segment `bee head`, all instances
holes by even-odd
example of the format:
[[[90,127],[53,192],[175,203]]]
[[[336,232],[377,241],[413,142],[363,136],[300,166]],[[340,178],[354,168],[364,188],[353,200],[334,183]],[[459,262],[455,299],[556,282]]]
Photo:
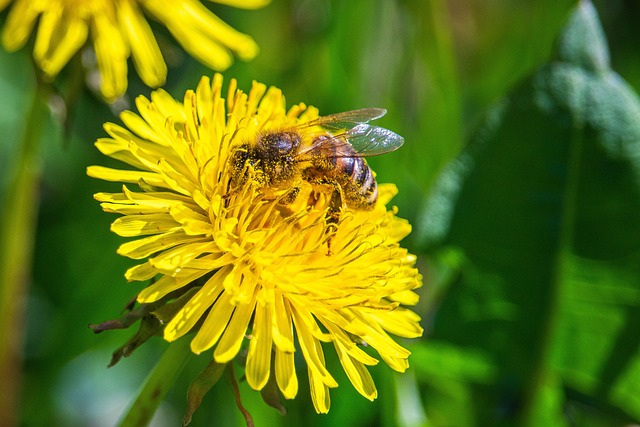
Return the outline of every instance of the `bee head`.
[[[255,151],[259,152],[264,160],[275,160],[294,155],[300,146],[300,136],[294,132],[269,132],[261,135],[258,139],[255,147]]]

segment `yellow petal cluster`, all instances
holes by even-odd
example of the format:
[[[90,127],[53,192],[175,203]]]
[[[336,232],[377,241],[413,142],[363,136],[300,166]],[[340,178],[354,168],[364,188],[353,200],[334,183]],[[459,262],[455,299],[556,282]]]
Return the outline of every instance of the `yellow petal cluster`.
[[[334,232],[328,233],[327,221],[328,197],[303,198],[303,203],[284,204],[250,178],[236,189],[229,184],[237,166],[229,159],[241,144],[255,140],[264,129],[286,129],[317,118],[318,111],[301,103],[287,109],[281,90],[254,82],[249,94],[238,90],[232,79],[226,100],[222,96],[222,77],[216,74],[213,79],[203,78],[195,91],[187,91],[181,103],[161,90],[135,100],[140,115],[125,111],[121,117],[125,127],[110,123],[104,125],[109,137],[96,141],[99,151],[132,167],[124,170],[93,166],[88,169],[89,176],[125,184],[121,192],[95,194],[105,211],[122,215],[112,224],[112,230],[121,236],[136,238],[121,245],[118,253],[141,262],[126,272],[128,281],[156,280],[138,294],[139,303],[151,303],[197,282],[202,285],[166,325],[163,338],[171,342],[192,331],[191,350],[197,354],[213,349],[213,357],[218,364],[232,361],[244,347],[247,352],[245,375],[249,385],[258,391],[274,378],[284,398],[292,399],[299,391],[293,355],[300,351],[307,365],[311,394],[317,412],[326,413],[330,407],[329,389],[339,385],[325,366],[324,350],[332,345],[354,389],[370,400],[378,395],[367,367],[378,363],[375,353],[394,370],[402,372],[407,368],[409,352],[389,335],[412,338],[422,335],[419,316],[404,306],[416,304],[422,278],[415,267],[416,258],[398,244],[412,229],[406,220],[396,217],[396,209],[386,207],[397,191],[393,184],[380,184],[378,204],[370,211],[343,209]],[[248,177],[255,172],[248,166]]]
[[[2,43],[8,51],[18,50],[25,45],[33,29],[38,26],[33,53],[36,62],[47,78],[52,80],[86,42],[88,38],[92,40],[101,77],[101,92],[107,100],[114,100],[125,92],[127,85],[127,57],[132,56],[135,67],[145,84],[154,87],[161,86],[166,81],[167,68],[144,11],[166,27],[187,52],[212,69],[221,70],[228,68],[233,62],[232,51],[243,60],[251,59],[258,54],[258,47],[252,38],[233,29],[217,17],[198,0],[0,0],[0,11],[12,3],[2,34]],[[264,6],[269,0],[211,0],[216,2],[243,8],[256,8]]]

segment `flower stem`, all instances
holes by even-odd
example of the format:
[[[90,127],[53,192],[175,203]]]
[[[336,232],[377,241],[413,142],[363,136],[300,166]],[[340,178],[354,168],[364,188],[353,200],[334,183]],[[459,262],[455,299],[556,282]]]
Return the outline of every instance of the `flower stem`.
[[[120,423],[118,427],[140,427],[149,425],[152,418],[158,407],[173,385],[192,354],[190,347],[190,341],[187,339],[182,339],[171,343],[166,350],[157,364],[147,378],[143,387],[135,401]]]
[[[4,425],[16,425],[21,383],[21,376],[24,336],[26,330],[25,311],[27,291],[31,281],[32,257],[37,219],[39,184],[41,173],[40,140],[43,124],[48,116],[47,103],[49,88],[45,83],[38,82],[25,122],[24,136],[20,145],[15,164],[17,169],[9,185],[3,203],[3,215],[0,226],[0,378],[2,378],[2,397],[0,401],[0,410]]]

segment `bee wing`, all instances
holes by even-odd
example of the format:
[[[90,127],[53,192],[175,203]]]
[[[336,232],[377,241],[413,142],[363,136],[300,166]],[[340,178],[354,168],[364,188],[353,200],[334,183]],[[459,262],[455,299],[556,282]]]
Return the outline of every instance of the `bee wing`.
[[[305,154],[317,148],[322,145],[328,145],[332,147],[331,154],[334,157],[365,157],[378,155],[390,152],[395,150],[404,144],[404,138],[397,134],[385,128],[361,123],[341,133],[331,136],[319,138],[310,146],[301,151],[299,154]]]
[[[358,156],[372,156],[379,155],[393,151],[403,145],[404,141],[403,137],[388,129],[376,126],[372,126],[365,124],[360,124],[347,131],[344,135]]]
[[[303,124],[302,127],[320,126],[330,131],[335,131],[347,129],[350,129],[360,124],[368,123],[369,121],[377,119],[385,115],[387,111],[386,109],[378,108],[364,108],[361,109],[333,114],[327,116],[323,116]]]

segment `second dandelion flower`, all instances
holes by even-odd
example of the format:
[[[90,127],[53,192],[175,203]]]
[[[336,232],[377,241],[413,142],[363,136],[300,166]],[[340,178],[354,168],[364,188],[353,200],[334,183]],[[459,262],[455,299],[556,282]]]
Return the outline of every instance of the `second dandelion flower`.
[[[108,101],[113,101],[125,93],[127,86],[127,58],[132,57],[136,70],[145,84],[152,87],[159,87],[166,82],[167,68],[154,34],[145,16],[144,11],[163,24],[188,53],[212,69],[222,71],[228,68],[233,62],[233,52],[242,60],[252,60],[260,50],[252,38],[235,30],[216,16],[198,0],[95,0],[0,0],[0,12],[11,3],[11,8],[2,32],[2,45],[9,51],[18,50],[26,44],[33,28],[38,25],[33,54],[35,61],[48,80],[54,79],[77,51],[84,46],[88,38],[92,40],[100,76],[100,91]],[[249,9],[261,7],[267,4],[269,0],[211,0],[216,2]]]

